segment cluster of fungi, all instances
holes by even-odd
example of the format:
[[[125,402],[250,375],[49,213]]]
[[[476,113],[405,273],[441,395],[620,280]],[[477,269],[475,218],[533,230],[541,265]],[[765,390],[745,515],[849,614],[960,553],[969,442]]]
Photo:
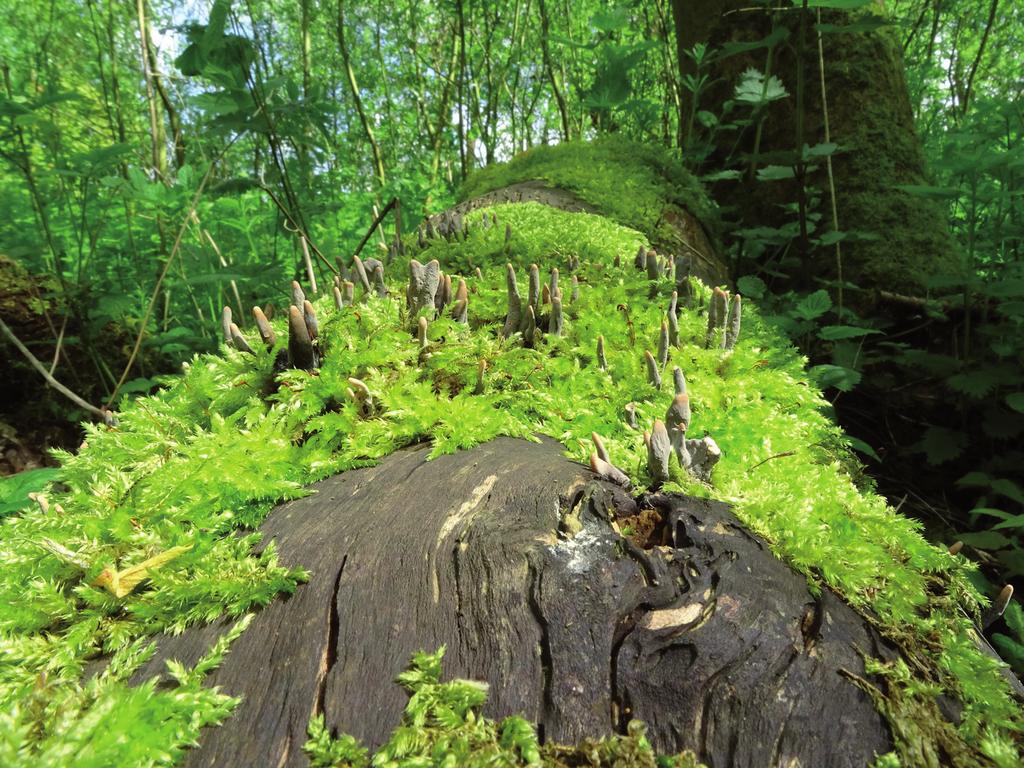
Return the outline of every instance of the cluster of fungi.
[[[673,454],[682,470],[705,482],[710,482],[712,470],[722,454],[713,437],[687,438],[691,412],[684,372],[677,366],[673,371],[674,397],[663,419],[656,419],[643,434],[649,475],[656,488],[670,479],[669,466]],[[500,335],[510,339],[517,336],[524,347],[535,348],[544,335],[562,336],[566,328],[559,268],[552,268],[543,285],[538,265],[530,264],[525,301],[521,294],[514,265],[506,264],[507,313]],[[454,289],[452,276],[443,272],[437,259],[424,264],[412,258],[405,295],[406,316],[418,340],[421,362],[430,357],[427,334],[429,322],[447,311],[455,322],[469,323],[469,292],[466,280],[460,277]],[[686,256],[662,257],[654,249],[641,246],[634,259],[634,267],[646,272],[651,284],[651,298],[656,298],[660,281],[674,277],[674,287],[660,329],[657,356],[647,349],[642,356],[650,385],[659,391],[662,387],[662,372],[667,368],[670,348],[680,346],[678,311],[681,307],[691,309],[696,299],[690,279],[691,261]],[[317,314],[298,282],[292,281],[288,319],[288,351],[280,353],[279,365],[306,370],[317,369],[321,360]],[[340,259],[331,292],[338,311],[374,296],[387,299],[390,295],[385,279],[385,264],[374,258],[361,259],[357,254],[348,267]],[[714,288],[707,311],[708,321],[705,346],[732,350],[740,336],[741,300],[739,294],[730,297],[720,288]],[[470,226],[460,215],[448,213],[425,221],[419,228],[418,239],[421,250],[434,238],[464,242]],[[599,435],[594,433],[590,467],[598,476],[626,487],[630,484],[625,472],[613,465]],[[363,381],[350,377],[347,392],[367,418],[377,412],[375,398]],[[224,341],[245,353],[254,352],[225,306],[222,319]],[[277,341],[266,311],[253,306],[252,315],[262,343],[272,349]],[[567,266],[570,274],[569,305],[579,300],[579,258],[571,255]],[[602,370],[609,370],[603,336],[597,337],[596,364]],[[631,428],[638,429],[635,405],[629,402],[622,415]],[[483,393],[486,361],[479,361],[475,393]],[[482,216],[483,227],[498,226],[494,213]],[[511,226],[505,225],[506,250],[512,236]],[[389,251],[389,258],[402,250],[396,246]],[[360,286],[361,296],[356,300],[356,283]],[[475,269],[476,279],[482,279],[481,269]]]

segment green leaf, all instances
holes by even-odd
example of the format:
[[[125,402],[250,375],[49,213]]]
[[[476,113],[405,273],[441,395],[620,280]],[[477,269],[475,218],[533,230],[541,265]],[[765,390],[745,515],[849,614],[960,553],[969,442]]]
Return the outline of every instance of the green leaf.
[[[874,449],[867,442],[851,436],[847,436],[846,439],[847,443],[857,452],[867,456],[878,462],[882,461],[880,457]]]
[[[737,290],[744,296],[756,299],[760,299],[767,293],[767,286],[761,278],[753,275],[749,275],[738,278],[737,282]]]
[[[832,307],[832,301],[827,292],[822,289],[818,290],[806,296],[791,310],[790,314],[800,319],[811,321],[814,320],[828,312]]]
[[[862,376],[860,372],[852,369],[837,365],[825,364],[812,367],[809,372],[821,388],[834,388],[844,392],[851,391],[861,380]]]
[[[916,446],[919,451],[925,453],[927,461],[931,464],[938,465],[956,458],[962,454],[967,440],[966,436],[961,432],[931,425],[925,432],[921,440]]]
[[[992,477],[986,473],[978,471],[973,471],[968,473],[956,481],[957,485],[963,487],[988,487],[991,483]]]
[[[1020,413],[1024,413],[1024,392],[1015,392],[1017,393],[1012,393],[1006,396],[1005,401],[1010,408]]]
[[[983,507],[979,507],[971,510],[968,514],[973,517],[982,515],[996,518],[1000,520],[1006,520],[1012,517],[1009,513],[999,509]]]
[[[761,106],[787,97],[788,93],[780,79],[773,75],[766,77],[755,68],[748,68],[741,76],[739,83],[735,87],[734,97],[737,101],[754,106]]]
[[[795,172],[793,168],[789,166],[769,165],[757,170],[757,179],[761,181],[770,181],[791,179],[795,177]]]
[[[738,180],[742,178],[742,172],[738,170],[724,170],[714,173],[705,175],[701,177],[701,180],[708,183],[713,182],[731,180]]]
[[[868,335],[882,333],[880,331],[873,329],[844,325],[829,325],[821,328],[817,335],[823,340],[832,341],[862,337]]]
[[[997,378],[989,371],[983,369],[958,373],[946,378],[945,383],[953,390],[977,399],[983,398],[994,390],[998,382]]]
[[[809,147],[805,145],[803,154],[805,158],[814,158],[831,156],[838,151],[839,145],[833,142],[822,142]]]
[[[1016,530],[1021,533],[1024,533],[1024,514],[1014,516],[1010,517],[1003,521],[993,526],[992,530],[1005,530],[1007,529]]]
[[[992,550],[1008,546],[1013,542],[1005,536],[995,531],[984,531],[980,532],[959,534],[958,538],[966,544],[979,549]]]
[[[1006,479],[997,479],[992,481],[991,487],[994,492],[1018,503],[1024,505],[1024,493],[1013,481]]]
[[[789,31],[787,27],[781,26],[776,26],[769,35],[759,41],[745,42],[726,42],[721,47],[723,58],[734,55],[772,47],[786,40],[789,35]]]
[[[60,477],[61,470],[53,468],[41,468],[25,471],[0,479],[0,516],[6,515],[21,510],[30,503],[29,494],[41,491],[48,484],[55,481]]]

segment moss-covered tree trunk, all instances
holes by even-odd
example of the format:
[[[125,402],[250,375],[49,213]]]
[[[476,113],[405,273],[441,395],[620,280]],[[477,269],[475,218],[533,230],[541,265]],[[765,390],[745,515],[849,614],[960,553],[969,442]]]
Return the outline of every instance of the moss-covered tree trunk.
[[[709,74],[715,83],[701,99],[699,107],[721,115],[742,73],[751,68],[780,78],[789,95],[767,106],[759,139],[753,127],[744,131],[731,156],[758,151],[757,166],[789,164],[769,153],[793,153],[799,146],[826,143],[826,114],[830,141],[840,146],[832,160],[838,231],[859,234],[841,243],[842,278],[862,288],[907,291],[921,289],[928,275],[958,267],[942,210],[932,202],[910,194],[904,188],[928,184],[928,174],[913,120],[898,40],[888,28],[859,32],[824,32],[819,49],[817,22],[843,27],[859,20],[852,13],[789,9],[770,14],[735,0],[673,0],[681,70],[687,75],[694,65],[683,52],[702,41],[720,52],[724,44],[761,42],[778,27],[789,34],[769,52],[767,47],[714,59]],[[795,180],[754,181],[745,173],[742,179],[717,183],[714,197],[730,206],[745,226],[777,226],[786,217],[779,205],[799,201],[800,186]],[[817,212],[822,215],[819,233],[832,230],[830,182],[823,161],[806,175],[807,201],[818,197]],[[825,247],[801,254],[800,237],[794,245],[802,260],[802,278],[837,276],[835,251]],[[709,160],[710,170],[719,170],[735,134],[730,134]],[[691,106],[685,103],[683,124]]]

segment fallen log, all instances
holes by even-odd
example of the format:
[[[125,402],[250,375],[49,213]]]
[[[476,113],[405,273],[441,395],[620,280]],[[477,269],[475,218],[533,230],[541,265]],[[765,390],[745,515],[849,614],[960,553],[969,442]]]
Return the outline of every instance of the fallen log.
[[[888,728],[868,697],[840,672],[865,673],[860,654],[895,656],[863,619],[828,590],[815,598],[802,578],[777,559],[762,540],[743,529],[725,504],[673,494],[647,494],[636,498],[564,457],[560,444],[503,438],[428,462],[424,445],[394,453],[374,468],[347,471],[315,485],[315,495],[283,504],[261,527],[267,541],[274,540],[283,563],[305,565],[313,575],[295,594],[263,609],[207,682],[244,699],[232,718],[219,728],[206,729],[187,766],[265,765],[303,766],[306,728],[311,716],[323,714],[328,725],[376,747],[398,722],[407,697],[392,682],[414,651],[447,645],[446,672],[490,683],[491,695],[483,714],[497,718],[517,713],[538,724],[540,738],[565,743],[624,731],[631,718],[644,720],[654,748],[667,754],[690,748],[710,766],[771,765],[862,766],[893,747]],[[157,655],[135,676],[141,680],[162,672],[168,658],[193,665],[225,629],[219,623],[162,639]]]

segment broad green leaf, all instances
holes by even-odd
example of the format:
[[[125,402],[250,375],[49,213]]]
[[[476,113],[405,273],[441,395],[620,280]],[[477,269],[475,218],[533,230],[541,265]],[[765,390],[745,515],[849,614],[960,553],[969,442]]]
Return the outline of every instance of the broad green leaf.
[[[739,83],[735,87],[734,98],[740,102],[755,106],[761,106],[787,97],[788,93],[780,79],[773,75],[766,77],[755,68],[748,68],[741,76]]]
[[[0,516],[21,510],[30,503],[29,494],[40,491],[48,484],[55,481],[60,477],[61,471],[55,468],[39,468],[41,469],[28,470],[0,479]]]
[[[993,530],[1005,530],[1009,529],[1017,532],[1018,533],[1024,533],[1024,514],[1014,516],[1010,517],[1003,521],[993,526]]]
[[[832,341],[862,337],[867,335],[880,334],[881,331],[873,329],[844,325],[831,325],[822,327],[817,335],[824,340]]]
[[[811,368],[809,372],[821,388],[834,388],[844,392],[851,391],[861,380],[862,376],[860,372],[852,369],[837,365],[823,364]]]
[[[966,544],[980,549],[991,550],[998,549],[1010,545],[1012,542],[1004,535],[994,531],[983,531],[981,532],[960,534],[958,538]]]
[[[747,275],[737,279],[737,290],[744,296],[756,299],[762,298],[767,293],[767,286],[761,278],[753,275]]]
[[[814,320],[828,312],[832,307],[832,301],[827,292],[821,289],[806,296],[797,303],[795,307],[791,310],[791,314],[798,318],[810,321]]]
[[[795,177],[795,170],[789,166],[770,165],[757,169],[757,179],[761,181],[771,181],[791,179]]]
[[[1007,520],[1013,516],[1008,513],[999,509],[984,507],[979,507],[971,510],[968,514],[973,517],[980,516],[984,516],[993,517],[1000,520]]]
[[[961,432],[937,426],[930,426],[925,432],[922,438],[917,445],[917,449],[925,453],[927,461],[931,464],[938,465],[956,458],[962,454],[967,442],[967,437]]]
[[[1012,393],[1006,396],[1005,401],[1009,407],[1018,412],[1024,413],[1024,392],[1019,392],[1015,393]]]
[[[1024,505],[1024,493],[1012,480],[1001,478],[992,481],[991,486],[992,490],[997,493],[1020,504]]]
[[[877,452],[866,442],[857,438],[848,435],[845,439],[850,446],[856,451],[873,459],[878,462],[881,462],[881,459]]]

